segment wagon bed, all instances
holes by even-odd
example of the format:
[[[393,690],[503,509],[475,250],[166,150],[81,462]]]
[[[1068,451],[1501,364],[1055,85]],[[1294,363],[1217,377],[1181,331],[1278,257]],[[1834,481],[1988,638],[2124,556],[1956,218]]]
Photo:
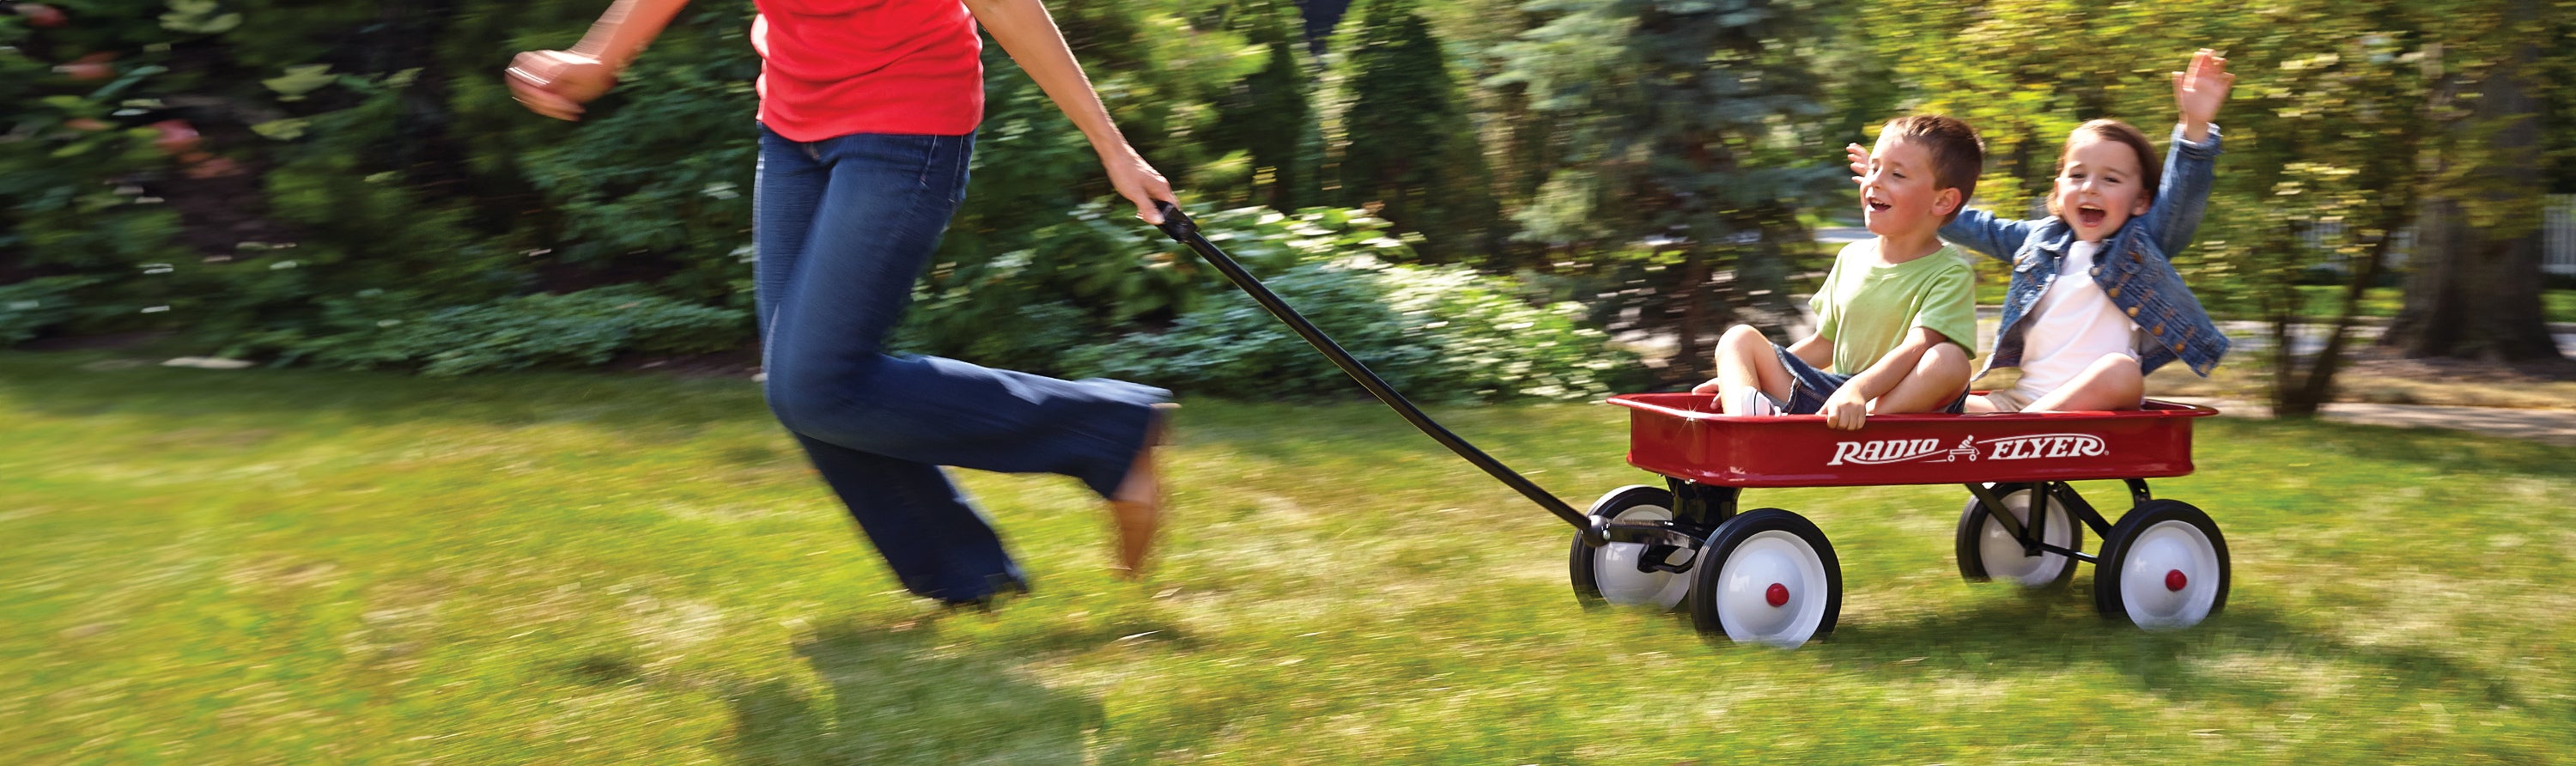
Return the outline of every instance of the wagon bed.
[[[2175,477],[2192,473],[2191,420],[2216,414],[2211,408],[2149,400],[2143,410],[2108,412],[2061,412],[1959,415],[1921,414],[1871,416],[1861,431],[1826,429],[1822,415],[1733,416],[1716,413],[1714,397],[1686,392],[1614,395],[1609,402],[1631,410],[1629,464],[1654,473],[1704,484],[1749,488],[2060,481]]]

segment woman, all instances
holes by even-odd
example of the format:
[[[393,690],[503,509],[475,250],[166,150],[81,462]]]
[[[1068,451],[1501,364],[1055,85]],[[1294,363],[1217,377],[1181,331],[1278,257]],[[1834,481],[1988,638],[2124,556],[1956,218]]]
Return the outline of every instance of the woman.
[[[907,306],[912,287],[964,193],[974,133],[983,108],[979,22],[1089,138],[1115,188],[1149,223],[1161,222],[1153,201],[1174,199],[1168,184],[1119,134],[1040,0],[759,0],[750,39],[764,61],[759,86],[760,153],[754,197],[758,319],[770,407],[796,438],[908,590],[953,605],[986,603],[1000,591],[1026,589],[1025,579],[988,524],[946,476],[941,465],[1004,472],[1053,472],[1080,478],[1106,499],[1121,539],[1119,566],[1126,577],[1139,572],[1160,520],[1160,488],[1153,455],[1168,391],[1114,380],[1064,381],[937,358],[885,355],[881,343]],[[688,0],[618,0],[573,50],[521,52],[506,74],[516,99],[538,114],[574,121]]]

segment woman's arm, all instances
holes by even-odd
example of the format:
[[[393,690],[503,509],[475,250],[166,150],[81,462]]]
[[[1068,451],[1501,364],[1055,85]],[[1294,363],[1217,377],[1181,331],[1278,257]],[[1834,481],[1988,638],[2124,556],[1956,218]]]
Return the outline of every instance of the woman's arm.
[[[1154,200],[1176,201],[1167,181],[1128,144],[1106,111],[1041,0],[963,0],[976,19],[1088,138],[1119,194],[1137,207],[1139,218],[1160,225],[1163,217],[1154,209]]]
[[[615,86],[616,74],[629,64],[672,20],[689,0],[616,0],[579,43],[567,51],[549,50],[524,52],[515,57],[505,75],[515,99],[541,115],[575,121],[584,110],[582,106]]]

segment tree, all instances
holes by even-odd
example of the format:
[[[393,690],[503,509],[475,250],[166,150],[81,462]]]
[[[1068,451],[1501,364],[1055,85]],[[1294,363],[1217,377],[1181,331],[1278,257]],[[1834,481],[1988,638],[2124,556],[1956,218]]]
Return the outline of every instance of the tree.
[[[2204,250],[2179,259],[2207,287],[2220,288],[2212,307],[2231,307],[2265,321],[2273,408],[2282,417],[2311,417],[2332,395],[2365,292],[2386,273],[2398,231],[2408,220],[2425,180],[2418,161],[2439,121],[2434,92],[2418,61],[2424,38],[2377,33],[2399,10],[2391,3],[2296,27],[2259,32],[2245,47],[2268,52],[2235,68],[2263,74],[2225,119],[2240,136],[2213,200],[2212,224],[2203,228]],[[2296,336],[2310,323],[2299,287],[2323,265],[2340,265],[2344,274],[2341,294],[2318,353],[2294,354]]]
[[[2213,197],[2195,247],[2172,255],[2204,304],[2221,315],[2262,321],[2264,341],[2249,355],[2265,368],[2275,412],[2292,418],[2311,415],[2332,396],[2367,291],[2394,270],[2395,233],[2417,221],[2419,209],[2459,204],[2468,224],[2419,238],[2415,278],[2451,284],[2472,271],[2501,272],[2449,263],[2437,241],[2474,228],[2483,236],[2520,233],[2537,220],[2538,177],[2498,173],[2504,167],[2537,168],[2542,158],[2508,132],[2531,107],[2511,102],[2506,52],[2535,49],[2538,4],[2572,7],[2564,0],[2273,0],[2217,6],[2112,6],[2069,14],[2061,3],[2015,0],[1965,9],[1951,3],[1898,0],[1872,11],[1891,27],[1916,33],[1880,35],[1907,88],[1921,94],[1924,109],[1964,115],[1985,132],[1994,173],[2021,181],[1980,184],[1980,196],[1997,209],[2018,209],[2047,187],[2064,129],[2083,119],[2114,116],[2154,129],[2170,117],[2162,65],[2200,46],[2234,52],[2232,67],[2243,79],[2220,119],[2227,141]],[[2332,274],[2340,291],[2330,308],[2315,311],[2300,288]],[[2537,260],[2513,262],[2524,290],[2538,285]],[[2316,353],[2295,353],[2318,339]],[[2536,328],[2537,301],[2527,307]]]
[[[1218,117],[1212,149],[1241,149],[1249,156],[1253,197],[1273,209],[1287,214],[1315,201],[1315,184],[1305,165],[1300,146],[1315,128],[1309,101],[1310,84],[1289,26],[1291,9],[1260,1],[1245,6],[1241,24],[1249,41],[1265,50],[1264,67],[1236,81],[1229,94],[1217,102]]]
[[[2493,21],[2429,61],[2468,104],[2465,118],[2452,121],[2443,135],[2440,172],[2446,187],[2424,199],[2412,272],[2406,283],[2405,305],[2379,343],[2413,357],[2447,357],[2509,362],[2562,359],[2547,326],[2540,291],[2542,283],[2540,214],[2545,186],[2539,90],[2542,0],[2508,0],[2488,5],[2467,18]]]
[[[1365,10],[1355,45],[1349,49],[1347,89],[1354,99],[1341,120],[1347,136],[1339,167],[1342,200],[1349,205],[1379,204],[1379,215],[1403,230],[1425,234],[1421,249],[1437,256],[1492,252],[1495,211],[1482,149],[1438,39],[1410,0],[1373,0]]]
[[[1541,150],[1546,176],[1535,199],[1515,216],[1529,237],[1560,246],[1590,246],[1626,253],[1663,278],[1660,290],[1677,316],[1678,344],[1672,368],[1693,374],[1707,365],[1700,338],[1734,317],[1735,308],[1759,295],[1779,296],[1791,248],[1804,248],[1808,237],[1795,218],[1797,209],[1841,181],[1817,138],[1803,127],[1826,112],[1810,52],[1825,30],[1819,3],[1754,0],[1722,3],[1651,0],[1541,0],[1524,8],[1547,15],[1542,24],[1499,50],[1506,67],[1489,85],[1524,87],[1531,109],[1551,120],[1550,142]],[[1713,288],[1718,274],[1731,270],[1733,301],[1722,301]]]

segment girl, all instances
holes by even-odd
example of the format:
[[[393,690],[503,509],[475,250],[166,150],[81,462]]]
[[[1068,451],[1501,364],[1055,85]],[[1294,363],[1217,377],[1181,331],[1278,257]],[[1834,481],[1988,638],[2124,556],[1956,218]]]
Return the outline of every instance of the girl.
[[[1121,539],[1119,566],[1131,576],[1140,568],[1160,521],[1160,487],[1152,459],[1167,391],[1119,381],[1065,381],[938,358],[886,355],[881,343],[906,308],[912,287],[964,194],[972,146],[983,105],[980,23],[1090,139],[1114,188],[1149,222],[1160,222],[1154,200],[1175,200],[1166,180],[1141,158],[1114,126],[1040,0],[758,0],[750,40],[762,58],[758,114],[759,152],[755,190],[756,306],[770,408],[795,437],[908,591],[952,605],[982,604],[1002,591],[1025,590],[1025,579],[988,524],[946,475],[943,466],[1074,475],[1104,497]],[[615,84],[616,77],[688,0],[618,0],[573,50],[519,53],[505,75],[515,99],[540,114],[570,121]]]
[[[2022,375],[2015,387],[1969,398],[1967,412],[2137,409],[2142,405],[2144,375],[2177,358],[2205,377],[2230,346],[2169,262],[2169,255],[2190,244],[2207,201],[2220,136],[2211,121],[2233,84],[2224,59],[2203,48],[2173,80],[2182,121],[2173,138],[2170,159],[2160,171],[2148,138],[2133,126],[2114,120],[2093,120],[2074,130],[2061,153],[2055,186],[2046,203],[2051,217],[2034,221],[2000,219],[1983,210],[1969,210],[1941,229],[1942,238],[2014,264],[1995,347],[1986,368],[2019,367]],[[1846,148],[1857,174],[1867,163],[1867,152],[1855,144]]]

